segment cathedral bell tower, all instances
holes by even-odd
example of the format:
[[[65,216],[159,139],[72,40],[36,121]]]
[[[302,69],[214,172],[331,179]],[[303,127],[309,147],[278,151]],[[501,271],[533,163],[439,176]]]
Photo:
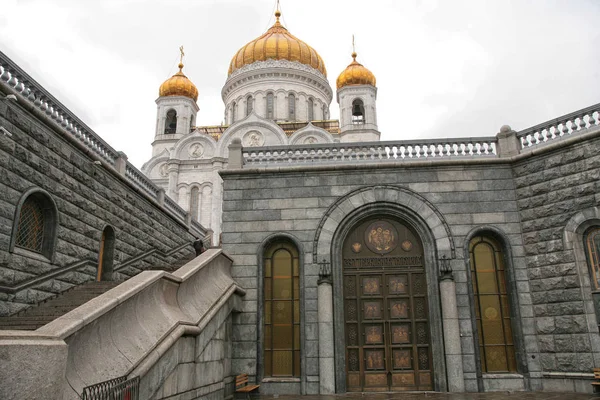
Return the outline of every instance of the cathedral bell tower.
[[[196,102],[198,97],[198,88],[183,74],[183,45],[180,49],[181,55],[178,72],[163,83],[159,89],[159,96],[156,101],[157,107],[157,114],[155,140],[153,143],[153,156],[161,153],[166,148],[172,147],[183,135],[188,134],[194,129],[196,122],[196,116],[199,108]]]
[[[352,56],[353,60],[343,72],[338,77],[336,82],[337,90],[337,100],[340,107],[340,142],[373,141],[379,141],[380,135],[377,125],[376,98],[377,94],[376,79],[373,73],[356,61],[357,54],[353,51]]]

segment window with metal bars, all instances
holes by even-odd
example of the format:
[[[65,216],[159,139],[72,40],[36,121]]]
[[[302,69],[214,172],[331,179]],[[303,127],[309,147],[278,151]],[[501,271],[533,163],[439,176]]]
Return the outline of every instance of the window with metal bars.
[[[266,97],[266,118],[269,119],[274,119],[274,94],[272,93],[268,93]]]
[[[588,263],[592,285],[592,290],[596,291],[600,289],[600,226],[596,226],[589,229],[585,234],[584,240],[586,256]]]
[[[510,309],[507,288],[503,253],[498,242],[487,236],[477,236],[470,241],[470,264],[479,346],[482,372],[516,372],[517,368],[510,313]]]
[[[295,111],[296,99],[294,95],[295,94],[289,94],[288,98],[289,120],[290,121],[295,121]]]
[[[41,189],[32,188],[23,194],[17,205],[10,247],[10,252],[16,249],[22,249],[41,254],[51,260],[56,239],[56,228],[58,220],[58,213],[55,204],[47,193]]]
[[[308,101],[308,121],[313,121],[314,119],[314,102],[312,98],[309,98]]]
[[[252,96],[248,96],[246,102],[246,116],[250,115],[252,113],[253,109],[253,105],[254,101]]]
[[[264,377],[300,377],[300,300],[299,277],[299,254],[297,248],[289,242],[277,242],[268,247],[264,254],[264,355]]]

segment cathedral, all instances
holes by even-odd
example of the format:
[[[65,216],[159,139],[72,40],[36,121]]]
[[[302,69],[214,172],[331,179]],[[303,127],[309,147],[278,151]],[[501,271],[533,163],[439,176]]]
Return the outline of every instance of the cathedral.
[[[185,75],[182,54],[178,72],[160,85],[152,155],[140,171],[1,51],[0,56],[0,305],[0,398],[104,399],[98,393],[141,399],[223,399],[253,392],[269,395],[328,395],[352,392],[454,392],[533,391],[591,393],[600,380],[600,104],[595,104],[518,131],[505,124],[494,136],[379,141],[376,77],[353,51],[347,67],[337,75],[335,97],[339,107],[339,121],[329,118],[333,94],[322,57],[310,46],[290,33],[281,23],[279,9],[273,26],[233,54],[222,91],[224,124],[197,127],[198,89]]]
[[[276,23],[261,36],[249,42],[237,51],[230,62],[226,81],[221,92],[225,108],[224,115],[225,124],[212,126],[196,126],[198,89],[183,73],[183,62],[179,63],[179,71],[160,86],[157,107],[156,131],[152,145],[152,157],[141,170],[204,226],[214,232],[213,243],[218,244],[221,231],[222,187],[218,171],[227,167],[228,145],[233,138],[239,138],[245,147],[325,144],[379,140],[376,103],[377,95],[376,79],[373,73],[357,61],[356,51],[351,54],[352,61],[336,80],[336,100],[340,108],[340,120],[331,120],[329,111],[334,93],[328,82],[325,63],[316,50],[290,33],[280,22],[280,11],[275,11]]]

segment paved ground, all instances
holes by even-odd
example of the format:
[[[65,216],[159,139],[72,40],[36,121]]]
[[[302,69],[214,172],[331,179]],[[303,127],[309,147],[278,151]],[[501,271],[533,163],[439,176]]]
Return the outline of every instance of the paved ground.
[[[600,400],[600,395],[567,393],[531,392],[506,392],[484,393],[470,393],[460,394],[438,393],[431,392],[419,393],[405,392],[403,393],[352,393],[340,395],[308,396],[270,396],[262,395],[257,397],[253,396],[252,399],[270,399],[277,398],[283,400],[299,399],[304,400],[357,400],[361,399],[378,400],[499,400],[503,399],[520,400]]]

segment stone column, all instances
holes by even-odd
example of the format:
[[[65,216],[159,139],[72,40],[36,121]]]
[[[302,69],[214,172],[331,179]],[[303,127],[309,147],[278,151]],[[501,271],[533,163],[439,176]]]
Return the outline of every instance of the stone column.
[[[318,283],[318,321],[319,343],[319,390],[320,394],[331,394],[335,393],[335,378],[333,320],[333,297],[331,273],[331,269],[328,263],[324,261],[320,266],[320,271]]]
[[[456,294],[456,287],[449,264],[449,260],[444,256],[441,260],[441,268],[442,274],[440,280],[440,293],[441,299],[443,328],[448,386],[449,392],[464,392],[465,390],[461,345]]]
[[[169,162],[167,168],[169,180],[168,183],[168,196],[172,199],[177,200],[179,194],[177,189],[178,181],[179,169],[179,165]]]

